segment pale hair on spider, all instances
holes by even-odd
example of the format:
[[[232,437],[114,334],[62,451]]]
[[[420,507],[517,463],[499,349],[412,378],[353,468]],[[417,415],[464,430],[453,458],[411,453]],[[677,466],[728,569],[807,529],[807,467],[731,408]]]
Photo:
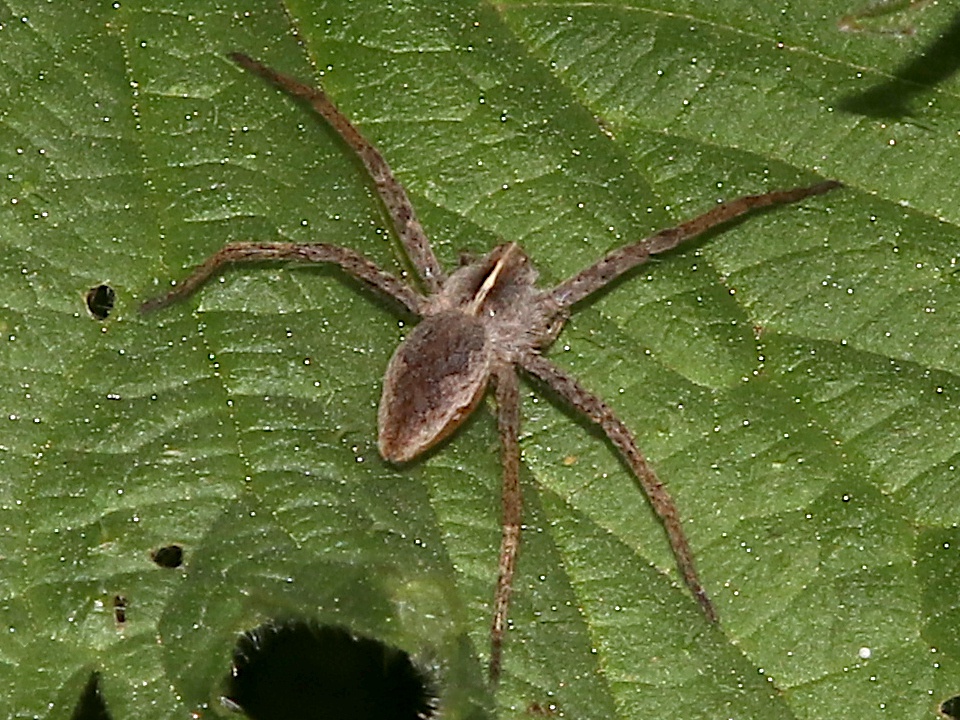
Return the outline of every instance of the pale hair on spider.
[[[190,295],[224,265],[241,261],[289,260],[333,264],[392,298],[422,320],[394,352],[385,374],[378,416],[378,444],[381,455],[391,463],[409,462],[454,432],[478,405],[492,379],[502,456],[502,534],[490,640],[488,675],[495,686],[501,675],[503,643],[520,542],[522,499],[519,481],[519,368],[599,426],[633,472],[664,527],[680,573],[707,619],[716,623],[718,615],[699,578],[676,505],[638,447],[632,433],[606,403],[541,354],[558,336],[573,306],[633,268],[717,226],[760,208],[796,202],[841,187],[836,181],[742,197],[723,203],[692,219],[615,250],[553,288],[536,287],[537,271],[516,243],[503,243],[481,258],[469,261],[448,275],[438,261],[406,193],[379,152],[321,91],[236,52],[229,57],[243,68],[262,77],[294,97],[308,101],[360,158],[391,218],[398,237],[426,293],[417,290],[352,249],[324,243],[232,242],[211,256],[168,294],[143,302],[141,312],[156,310]]]

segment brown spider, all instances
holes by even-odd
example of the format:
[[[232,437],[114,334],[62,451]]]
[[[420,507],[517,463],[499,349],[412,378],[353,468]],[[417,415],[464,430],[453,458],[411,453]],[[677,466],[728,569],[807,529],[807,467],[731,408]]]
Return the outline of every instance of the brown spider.
[[[613,251],[594,264],[550,289],[536,287],[537,272],[516,243],[505,243],[447,275],[439,263],[402,185],[398,182],[381,154],[330,101],[324,92],[279,73],[240,53],[229,58],[295,97],[305,100],[337,131],[364,163],[392,220],[398,236],[427,293],[423,294],[351,249],[324,243],[236,242],[225,245],[168,294],[143,303],[142,312],[152,311],[188,296],[226,263],[241,261],[287,260],[332,263],[399,302],[423,320],[397,348],[386,370],[378,416],[378,448],[386,461],[404,464],[453,433],[479,403],[493,379],[502,454],[502,536],[491,633],[489,677],[494,685],[499,679],[505,628],[520,542],[522,500],[519,478],[519,368],[544,384],[601,428],[632,470],[665,528],[680,573],[708,619],[716,622],[718,614],[703,588],[674,502],[638,448],[631,432],[606,403],[540,354],[557,338],[572,306],[654,255],[673,249],[682,242],[758,208],[797,201],[840,187],[835,181],[738,198],[679,225]]]

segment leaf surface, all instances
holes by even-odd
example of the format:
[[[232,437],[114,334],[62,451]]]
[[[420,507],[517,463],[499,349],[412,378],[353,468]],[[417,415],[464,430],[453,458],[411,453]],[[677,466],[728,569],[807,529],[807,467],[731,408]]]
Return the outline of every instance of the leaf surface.
[[[930,88],[904,84],[895,75],[951,22],[947,7],[902,12],[914,35],[841,31],[839,21],[855,8],[830,0],[785,7],[726,0],[710,3],[291,3],[245,11],[217,4],[7,5],[0,9],[0,156],[7,171],[0,204],[0,356],[5,430],[0,437],[0,622],[0,674],[8,716],[64,717],[95,669],[113,717],[172,718],[215,707],[237,633],[273,617],[313,616],[398,645],[439,668],[449,716],[524,717],[548,707],[575,719],[698,716],[747,718],[926,717],[958,688],[958,420],[960,353],[956,337],[960,86],[952,75]],[[645,266],[579,307],[549,355],[616,408],[674,496],[722,623],[710,627],[679,582],[662,528],[613,450],[596,431],[533,384],[524,387],[523,440],[526,524],[501,689],[493,696],[482,687],[499,538],[499,458],[490,405],[424,460],[393,468],[376,456],[376,405],[386,360],[415,320],[333,269],[274,265],[231,269],[189,301],[145,318],[135,308],[231,239],[322,241],[351,246],[397,274],[409,270],[359,163],[309,110],[234,67],[224,55],[237,49],[324,88],[392,163],[447,267],[504,239],[520,241],[548,286],[615,247],[706,210],[719,199],[836,177],[846,189],[741,221]],[[843,109],[877,87],[901,93],[910,115],[876,117]],[[103,282],[117,290],[117,307],[104,323],[86,314],[84,293]],[[149,551],[173,541],[186,548],[185,568],[173,572],[150,563]],[[111,605],[114,594],[127,597],[127,623],[118,628]]]

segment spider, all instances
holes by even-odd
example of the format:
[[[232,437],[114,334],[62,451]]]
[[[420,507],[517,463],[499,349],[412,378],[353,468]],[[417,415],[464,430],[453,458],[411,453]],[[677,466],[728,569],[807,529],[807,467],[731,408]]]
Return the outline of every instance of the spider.
[[[699,578],[676,505],[635,442],[633,434],[606,403],[541,354],[557,338],[573,306],[633,268],[713,228],[759,208],[799,201],[841,186],[835,181],[747,196],[719,205],[692,219],[617,249],[550,289],[536,286],[537,272],[524,252],[515,242],[500,244],[482,258],[469,260],[448,275],[438,261],[406,193],[381,154],[320,90],[276,71],[241,53],[232,53],[229,59],[293,96],[309,103],[357,154],[372,179],[392,221],[398,237],[426,292],[419,291],[350,248],[321,243],[231,242],[210,257],[167,294],[142,303],[141,312],[153,311],[189,296],[226,264],[243,261],[294,261],[332,264],[398,302],[422,320],[394,352],[386,370],[378,413],[378,448],[384,459],[396,465],[409,462],[454,432],[477,406],[492,382],[502,454],[502,531],[490,637],[488,677],[494,687],[500,678],[505,630],[520,544],[522,500],[519,478],[519,370],[541,383],[600,428],[629,466],[662,523],[681,576],[707,618],[716,623],[718,614]]]

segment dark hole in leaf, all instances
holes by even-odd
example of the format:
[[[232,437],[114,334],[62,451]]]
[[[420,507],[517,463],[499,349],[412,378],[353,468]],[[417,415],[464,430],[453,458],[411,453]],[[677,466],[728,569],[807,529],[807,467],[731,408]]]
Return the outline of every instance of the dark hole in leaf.
[[[112,720],[101,693],[99,684],[100,676],[99,672],[93,671],[82,692],[70,720]]]
[[[940,713],[945,717],[951,720],[956,720],[960,719],[960,695],[949,698],[942,702],[939,709]]]
[[[370,638],[358,636],[341,627],[295,621],[287,623],[263,625],[243,635],[235,648],[232,673],[228,681],[226,704],[236,706],[253,720],[425,720],[436,717],[437,706],[435,691],[425,672],[416,666],[406,652]]]
[[[115,619],[118,624],[124,624],[126,620],[127,599],[122,595],[116,594],[113,599],[113,602]]]
[[[527,714],[536,717],[548,718],[557,716],[559,712],[558,706],[552,702],[546,702],[542,703],[538,702],[532,702],[527,707]]]
[[[151,552],[151,559],[158,565],[165,568],[176,568],[181,566],[183,562],[183,548],[178,545],[175,544],[161,547]]]
[[[108,285],[101,284],[92,288],[86,293],[86,302],[88,310],[93,317],[99,320],[103,320],[107,318],[114,306],[116,294],[113,288]]]

